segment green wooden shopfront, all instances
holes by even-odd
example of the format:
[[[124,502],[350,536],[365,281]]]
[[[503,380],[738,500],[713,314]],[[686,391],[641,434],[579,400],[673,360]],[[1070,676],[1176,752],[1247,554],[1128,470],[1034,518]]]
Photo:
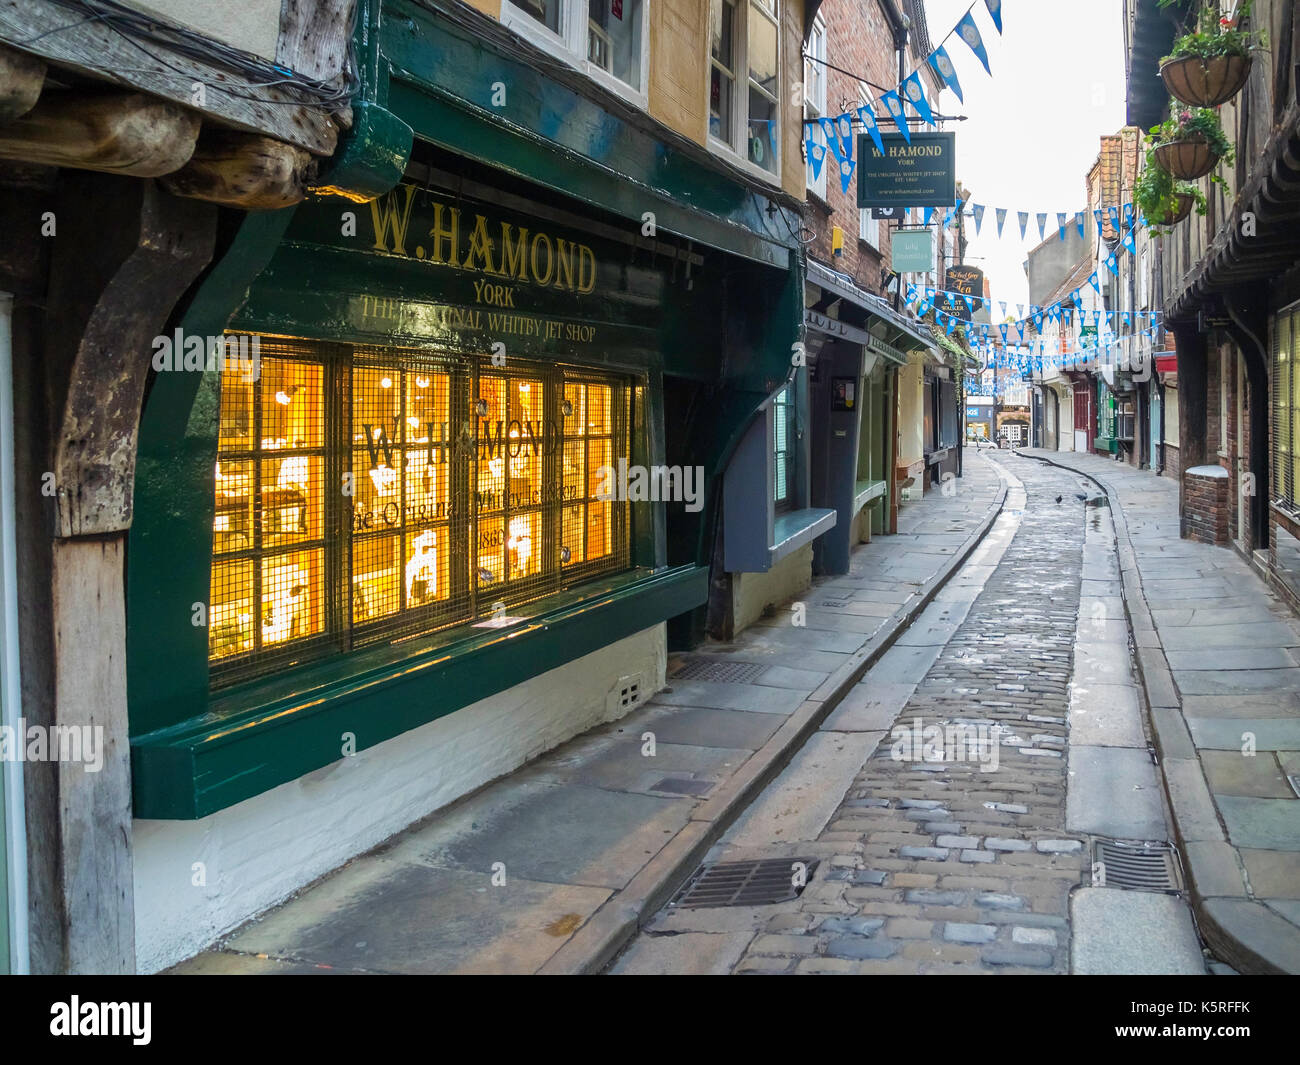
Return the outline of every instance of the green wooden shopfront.
[[[333,184],[384,190],[375,200],[321,194],[292,209],[231,218],[221,236],[223,251],[176,324],[186,335],[243,337],[258,366],[155,374],[143,416],[128,569],[128,675],[136,817],[169,821],[203,819],[340,760],[349,740],[362,751],[665,621],[677,645],[702,633],[720,504],[720,474],[749,422],[792,373],[790,353],[802,330],[803,262],[781,193],[761,194],[594,90],[534,66],[424,5],[362,5],[363,94]],[[601,499],[597,475],[617,462],[705,468],[705,506]],[[493,84],[505,83],[516,106],[500,114],[488,101]]]

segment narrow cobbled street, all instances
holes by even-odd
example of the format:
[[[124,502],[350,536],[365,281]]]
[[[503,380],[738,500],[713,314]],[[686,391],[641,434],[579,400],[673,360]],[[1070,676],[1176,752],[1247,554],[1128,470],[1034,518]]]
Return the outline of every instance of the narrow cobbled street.
[[[1112,756],[1146,749],[1133,682],[1113,665],[1127,666],[1129,645],[1104,497],[1065,470],[995,452],[1011,487],[1002,516],[963,569],[827,720],[814,741],[851,748],[864,738],[875,751],[846,781],[836,759],[799,756],[738,820],[709,858],[724,863],[770,859],[818,864],[798,900],[766,906],[694,908],[686,895],[667,906],[612,968],[617,973],[688,967],[740,973],[1071,972],[1071,934],[1079,937],[1075,971],[1105,962],[1108,951],[1151,951],[1148,971],[1205,971],[1186,908],[1172,898],[1153,919],[1173,932],[1162,946],[1144,916],[1109,921],[1109,932],[1136,940],[1120,947],[1091,941],[1091,916],[1071,926],[1071,891],[1093,885],[1089,814],[1071,817],[1070,792],[1117,780],[1111,768],[1070,756],[1071,743]],[[1126,793],[1111,793],[1109,818],[1152,841],[1166,838],[1152,769]],[[1109,646],[1112,667],[1102,684],[1095,673],[1098,652]],[[845,577],[834,594],[852,595],[853,580]]]

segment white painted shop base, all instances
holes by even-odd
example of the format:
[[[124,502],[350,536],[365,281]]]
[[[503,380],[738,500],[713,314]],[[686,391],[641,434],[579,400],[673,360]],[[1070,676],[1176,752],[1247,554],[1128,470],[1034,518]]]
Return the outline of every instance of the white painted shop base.
[[[661,623],[524,683],[199,821],[137,820],[134,824],[134,872],[137,971],[151,974],[190,957],[245,921],[275,905],[299,889],[431,813],[581,733],[624,715],[630,709],[609,698],[621,678],[639,677],[642,702],[664,686],[667,661],[666,626]]]

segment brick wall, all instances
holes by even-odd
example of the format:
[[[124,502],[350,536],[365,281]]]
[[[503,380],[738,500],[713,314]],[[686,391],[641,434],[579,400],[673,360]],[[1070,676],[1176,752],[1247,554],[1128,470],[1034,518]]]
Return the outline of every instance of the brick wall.
[[[859,211],[857,207],[856,172],[847,192],[843,192],[833,156],[826,156],[825,204],[819,203],[810,191],[808,223],[818,234],[809,251],[816,258],[853,277],[864,290],[880,293],[882,268],[889,268],[889,223],[879,223],[880,252],[859,239]],[[857,3],[834,0],[820,7],[827,31],[826,57],[829,64],[858,73],[878,85],[894,86],[897,82],[897,60],[891,28],[876,0]],[[859,79],[827,67],[826,113],[830,118],[861,105]],[[843,254],[835,258],[832,249],[832,226],[840,225],[844,234]],[[892,124],[883,108],[875,108],[882,131],[887,131]],[[870,90],[873,100],[881,93]]]
[[[835,160],[828,152],[825,165],[825,201],[821,203],[810,189],[808,201],[807,223],[817,234],[809,249],[812,256],[855,278],[861,288],[884,295],[881,283],[882,269],[890,268],[890,233],[895,224],[881,221],[878,225],[879,251],[860,239],[856,171],[847,191],[843,191]],[[895,87],[898,82],[898,64],[892,29],[877,0],[830,0],[819,9],[827,27],[827,63],[861,75],[877,86]],[[862,104],[859,79],[827,67],[826,115],[833,118],[847,110],[854,110]],[[882,132],[896,130],[886,110],[879,105],[880,89],[868,87]],[[832,226],[840,226],[844,235],[843,254],[835,258],[832,248]],[[909,41],[908,71],[920,66],[926,57],[911,55],[913,41]],[[933,71],[927,66],[924,73],[928,95],[935,96]]]
[[[1179,446],[1171,444],[1164,444],[1164,451],[1165,464],[1163,475],[1174,478],[1181,478],[1181,459]]]
[[[1227,544],[1229,537],[1229,477],[1196,474],[1189,471],[1184,475],[1185,499],[1181,524],[1181,534],[1183,538],[1209,544],[1220,545]]]

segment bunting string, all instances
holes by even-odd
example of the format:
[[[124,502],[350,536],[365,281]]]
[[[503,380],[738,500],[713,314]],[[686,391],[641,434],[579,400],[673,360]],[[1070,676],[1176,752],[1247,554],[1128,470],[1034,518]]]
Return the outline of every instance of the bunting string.
[[[928,66],[964,103],[964,95],[946,45],[955,35],[969,48],[991,76],[991,70],[983,36],[974,17],[981,0],[974,0],[963,16],[925,60],[893,89],[883,93],[879,98],[837,116],[805,120],[805,151],[814,180],[819,180],[828,153],[832,156],[845,194],[850,189],[857,164],[854,155],[855,128],[860,128],[871,136],[878,150],[884,152],[879,123],[885,114],[910,145],[911,135],[908,123],[908,106],[928,125],[937,126],[936,110],[926,96],[922,73]],[[982,4],[999,36],[1003,31],[1001,0],[982,0]],[[824,142],[820,144],[813,132],[819,128]]]

